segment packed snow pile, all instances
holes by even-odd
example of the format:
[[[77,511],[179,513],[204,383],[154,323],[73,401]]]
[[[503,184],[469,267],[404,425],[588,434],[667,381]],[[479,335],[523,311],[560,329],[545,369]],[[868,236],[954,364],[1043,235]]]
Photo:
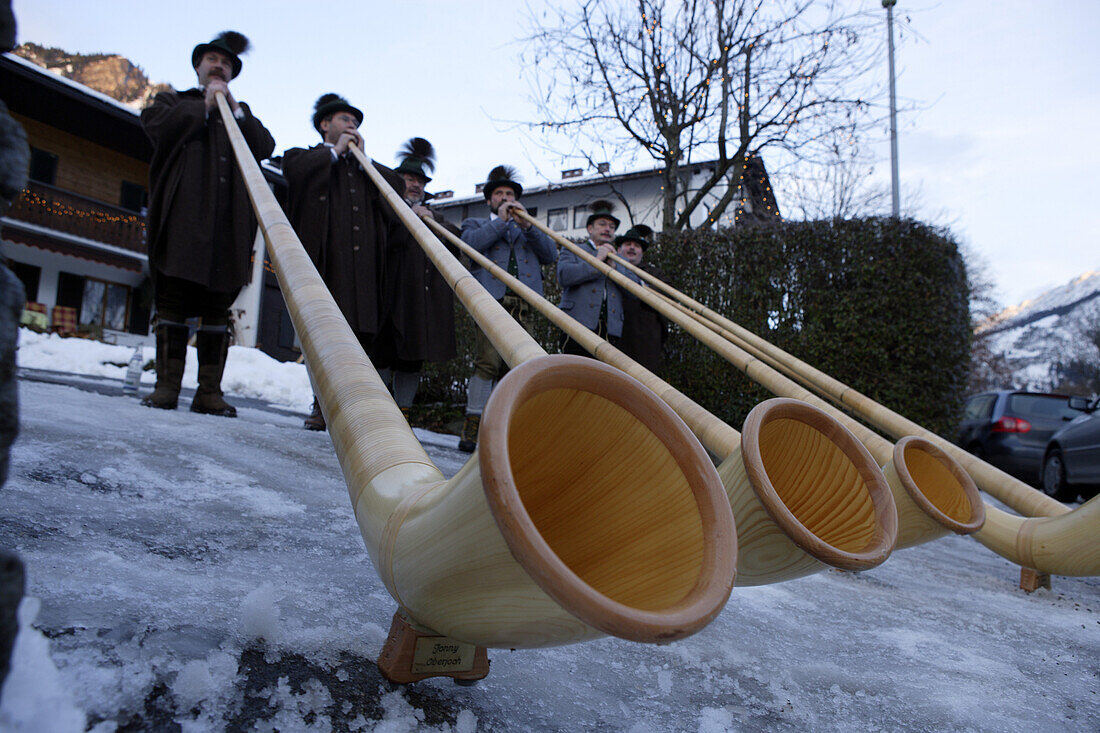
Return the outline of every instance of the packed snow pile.
[[[109,363],[125,364],[130,354],[75,340],[34,339],[22,334],[21,435],[13,447],[10,478],[1,490],[0,547],[16,552],[26,565],[27,585],[13,667],[0,698],[0,730],[5,731],[415,731],[664,731],[1097,730],[1100,721],[1100,578],[1053,578],[1053,589],[1028,594],[1017,588],[1019,569],[969,537],[950,536],[895,553],[884,565],[858,574],[828,570],[795,581],[735,589],[723,613],[701,633],[670,645],[652,646],[611,639],[541,650],[490,649],[491,673],[475,687],[460,687],[443,678],[397,687],[382,679],[374,663],[396,607],[366,553],[329,436],[301,429],[301,415],[242,405],[237,419],[149,409],[121,393],[121,367],[105,376],[39,381],[28,365],[40,357],[59,369],[87,375]],[[468,461],[450,437],[418,433],[433,460],[448,477]],[[235,352],[259,382],[274,382],[275,365]],[[271,402],[304,404],[308,383]],[[234,390],[271,394],[243,377]]]

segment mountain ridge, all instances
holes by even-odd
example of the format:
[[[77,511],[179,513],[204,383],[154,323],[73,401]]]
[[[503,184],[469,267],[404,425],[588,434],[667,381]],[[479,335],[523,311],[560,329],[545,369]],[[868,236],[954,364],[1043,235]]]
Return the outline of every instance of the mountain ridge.
[[[104,53],[86,54],[72,53],[56,47],[47,47],[31,42],[26,42],[14,48],[13,53],[28,61],[53,73],[84,85],[137,110],[144,108],[157,93],[172,89],[168,84],[151,82],[141,67],[121,55]]]
[[[1014,306],[1006,308],[977,325],[975,329],[975,369],[979,376],[971,385],[974,390],[1001,388],[1027,389],[1035,391],[1052,391],[1089,396],[1100,393],[1100,270],[1089,270],[1068,282]]]

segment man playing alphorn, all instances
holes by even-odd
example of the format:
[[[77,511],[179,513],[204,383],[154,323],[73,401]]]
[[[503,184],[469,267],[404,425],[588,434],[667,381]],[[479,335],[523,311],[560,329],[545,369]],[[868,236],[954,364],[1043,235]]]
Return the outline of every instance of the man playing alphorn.
[[[663,377],[665,362],[664,348],[668,335],[668,321],[653,308],[625,290],[622,294],[623,324],[621,337],[615,346],[650,371]],[[667,280],[664,273],[654,265],[643,263],[644,254],[651,245],[653,230],[645,225],[636,225],[614,239],[619,256],[636,266],[641,268],[663,281]]]
[[[619,288],[604,275],[566,248],[561,254],[557,264],[557,277],[562,290],[559,308],[600,336],[614,344],[622,333],[623,319],[622,296]],[[612,214],[612,204],[601,199],[592,203],[586,224],[589,240],[578,246],[604,263],[615,250],[612,242],[620,220]],[[587,356],[588,352],[564,334],[560,345],[562,353]],[[612,265],[629,275],[621,265]]]
[[[446,281],[412,236],[406,233],[405,237],[391,244],[387,254],[385,285],[385,320],[370,357],[394,396],[395,401],[407,418],[417,390],[424,361],[441,362],[456,356],[453,292]],[[458,235],[459,230],[443,221],[442,215],[425,206],[430,194],[425,193],[425,185],[432,180],[428,175],[434,168],[435,152],[427,139],[416,137],[406,142],[399,154],[400,162],[395,171],[405,183],[404,200],[418,216],[429,216]]]
[[[549,237],[526,221],[515,220],[511,211],[527,211],[518,200],[522,194],[522,187],[516,180],[515,170],[502,164],[491,171],[482,190],[490,211],[489,218],[469,218],[463,221],[461,239],[518,278],[541,295],[543,291],[541,265],[554,263],[557,258],[557,248]],[[484,333],[478,329],[474,375],[468,380],[466,418],[458,448],[471,453],[476,447],[480,418],[496,380],[500,379],[507,370],[507,365]],[[529,333],[534,329],[534,313],[527,303],[513,294],[508,294],[504,285],[484,269],[475,265],[470,272]]]
[[[269,158],[275,145],[272,136],[243,102],[238,102],[229,91],[229,84],[242,70],[241,56],[250,45],[245,35],[227,30],[208,43],[198,44],[191,54],[199,85],[194,90],[161,92],[141,114],[141,122],[154,147],[150,168],[150,201],[147,230],[156,312],[156,388],[141,401],[149,407],[176,409],[184,368],[189,330],[185,322],[188,317],[202,318],[196,341],[198,357],[198,387],[190,409],[195,412],[234,417],[237,411],[222,398],[221,383],[228,347],[229,307],[251,276],[250,258],[257,226],[242,177],[238,172],[222,118],[217,108],[216,94],[223,93],[255,159]]]
[[[283,158],[283,172],[288,184],[288,217],[342,312],[366,353],[370,354],[383,321],[383,278],[385,273],[387,245],[405,238],[403,225],[349,151],[352,144],[362,146],[362,140],[358,130],[364,115],[341,96],[329,93],[320,97],[315,104],[312,123],[324,141],[310,149],[294,148],[286,151]],[[324,430],[326,424],[315,398],[311,415],[304,424],[307,429]],[[374,164],[400,195],[404,192],[404,182],[388,168]]]

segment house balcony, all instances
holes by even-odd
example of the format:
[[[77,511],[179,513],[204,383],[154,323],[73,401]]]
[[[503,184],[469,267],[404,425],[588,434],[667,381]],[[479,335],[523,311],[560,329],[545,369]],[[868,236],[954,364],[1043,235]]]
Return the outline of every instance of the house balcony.
[[[105,244],[142,255],[146,254],[145,231],[145,221],[142,215],[129,210],[35,181],[28,181],[27,186],[6,214],[7,218],[81,238]]]

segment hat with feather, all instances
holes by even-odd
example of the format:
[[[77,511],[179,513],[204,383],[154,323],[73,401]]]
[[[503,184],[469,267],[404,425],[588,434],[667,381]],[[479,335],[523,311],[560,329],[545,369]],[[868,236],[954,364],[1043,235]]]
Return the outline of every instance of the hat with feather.
[[[616,237],[614,241],[616,247],[620,247],[624,243],[628,241],[636,242],[641,246],[643,250],[647,250],[652,243],[652,238],[654,233],[651,228],[643,224],[633,226],[622,235]]]
[[[247,37],[237,31],[224,31],[208,43],[201,43],[194,48],[192,54],[192,62],[193,68],[198,68],[204,54],[210,51],[216,51],[225,55],[230,58],[232,66],[232,75],[234,79],[240,73],[242,66],[240,56],[249,50],[250,43]]]
[[[598,219],[605,218],[613,222],[616,228],[620,225],[620,220],[611,213],[614,207],[612,202],[605,200],[596,200],[589,204],[589,209],[591,212],[586,221],[586,227],[589,226]]]
[[[490,199],[493,191],[502,186],[507,186],[512,188],[516,198],[520,198],[523,190],[521,185],[517,181],[518,176],[516,170],[512,166],[504,165],[498,165],[490,171],[486,182],[483,186],[482,192],[486,200]]]
[[[435,151],[430,142],[420,137],[414,137],[405,142],[397,154],[400,163],[394,170],[398,173],[406,173],[422,177],[426,183],[432,180],[427,174],[434,171],[435,157]]]
[[[357,123],[361,124],[363,120],[363,112],[352,105],[343,97],[334,93],[327,93],[318,98],[314,106],[314,113],[312,119],[313,125],[317,131],[323,135],[320,125],[322,121],[341,111],[345,111],[351,114],[357,119]]]

